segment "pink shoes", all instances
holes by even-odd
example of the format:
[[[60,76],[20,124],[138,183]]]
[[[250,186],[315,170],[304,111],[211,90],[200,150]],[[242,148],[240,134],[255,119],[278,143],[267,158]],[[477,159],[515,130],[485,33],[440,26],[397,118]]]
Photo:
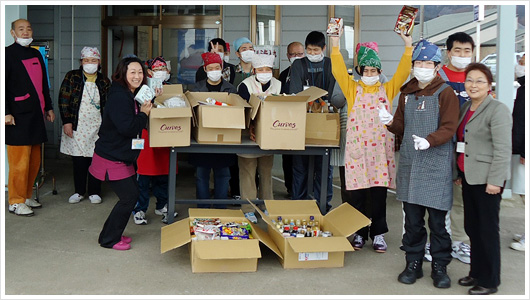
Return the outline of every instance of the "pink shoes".
[[[121,239],[122,242],[129,244],[132,242],[132,238],[126,236],[122,236]]]
[[[117,243],[116,243],[112,248],[116,250],[124,251],[125,250],[129,250],[131,248],[130,244],[126,243],[122,241],[121,241]]]

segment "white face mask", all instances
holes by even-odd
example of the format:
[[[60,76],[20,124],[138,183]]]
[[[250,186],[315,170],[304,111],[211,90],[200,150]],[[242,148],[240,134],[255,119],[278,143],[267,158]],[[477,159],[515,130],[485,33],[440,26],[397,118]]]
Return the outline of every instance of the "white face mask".
[[[272,78],[272,73],[256,73],[256,77],[260,83],[265,84],[269,82]]]
[[[525,67],[526,66],[522,65],[517,64],[515,67],[515,74],[517,78],[519,78],[525,76]]]
[[[209,78],[212,82],[216,82],[220,80],[222,75],[222,71],[220,70],[216,70],[214,71],[208,71],[207,74],[208,80]]]
[[[93,74],[97,72],[98,66],[98,64],[83,64],[83,66],[82,66],[85,73],[89,74]]]
[[[242,52],[241,53],[241,60],[242,60],[246,63],[251,63],[254,55],[254,51],[252,50],[247,50]]]
[[[167,73],[166,71],[156,71],[154,72],[153,73],[152,78],[156,79],[165,80]]]
[[[460,69],[465,69],[471,62],[471,57],[464,57],[452,56],[451,59],[451,63],[455,68]]]
[[[25,47],[29,45],[34,40],[31,38],[26,38],[28,39],[22,38],[18,38],[15,34],[15,39],[18,44]]]
[[[170,77],[170,73],[168,72],[167,71],[164,81],[169,81]]]
[[[229,55],[225,55],[223,59],[225,63],[228,63],[230,59]]]
[[[297,56],[289,58],[290,63],[293,64],[295,60],[302,58],[303,57],[295,57]]]
[[[220,57],[223,62],[224,57],[224,53],[222,52],[217,52],[217,53]]]
[[[361,80],[365,85],[370,86],[374,85],[375,84],[379,81],[379,76],[361,76]]]
[[[324,53],[321,52],[320,54],[316,55],[312,55],[308,54],[306,55],[309,61],[315,63],[322,61],[324,57]]]
[[[414,67],[413,74],[414,72],[414,77],[421,83],[426,84],[424,83],[428,83],[434,79],[435,75],[435,69],[423,68],[418,67]]]

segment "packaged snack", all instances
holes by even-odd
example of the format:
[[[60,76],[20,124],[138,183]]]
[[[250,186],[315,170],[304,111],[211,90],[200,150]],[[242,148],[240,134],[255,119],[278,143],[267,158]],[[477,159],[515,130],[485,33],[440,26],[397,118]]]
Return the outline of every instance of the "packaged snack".
[[[406,35],[410,36],[412,34],[414,23],[418,10],[419,9],[409,6],[404,5],[398,17],[394,28],[394,31],[399,34],[403,30],[405,34]]]
[[[332,17],[329,22],[328,25],[327,30],[326,32],[328,36],[340,36],[342,31],[343,25],[343,20],[342,18],[338,18]]]
[[[191,226],[196,226],[194,225],[201,226],[210,225],[214,225],[218,227],[222,225],[222,224],[219,219],[220,218],[194,218],[192,222]]]
[[[212,98],[208,97],[205,101],[199,101],[197,102],[201,105],[212,105],[225,106],[229,106],[229,104],[218,101]]]
[[[185,101],[182,97],[178,96],[174,96],[176,97],[172,97],[166,100],[165,101],[163,107],[168,108],[182,107],[186,107],[186,105]]]
[[[211,240],[218,239],[220,231],[218,226],[212,225],[208,225],[198,226],[198,225],[194,227],[194,231],[195,235],[197,238],[197,240]]]
[[[220,236],[222,240],[230,240],[245,239],[249,239],[249,233],[247,229],[239,226],[222,226],[220,232]]]
[[[146,85],[142,85],[142,86],[139,91],[135,97],[135,100],[139,102],[142,106],[145,102],[150,101],[155,97],[155,93],[153,89]]]

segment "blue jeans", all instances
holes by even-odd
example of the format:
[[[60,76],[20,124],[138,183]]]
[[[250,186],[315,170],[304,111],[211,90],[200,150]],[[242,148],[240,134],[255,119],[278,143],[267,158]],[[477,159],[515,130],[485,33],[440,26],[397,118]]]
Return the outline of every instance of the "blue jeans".
[[[214,174],[214,199],[228,199],[228,192],[230,176],[230,167],[215,168],[201,167],[196,167],[196,199],[210,199],[211,197],[209,189],[209,183],[210,173],[213,168]],[[198,204],[197,207],[200,208],[209,208],[212,206],[209,204]],[[214,204],[213,207],[216,208],[227,208],[226,204]]]
[[[309,159],[309,156],[305,155],[293,155],[292,158],[293,171],[292,178],[292,200],[300,200],[309,199],[307,188]],[[322,156],[314,156],[314,173],[309,175],[314,179],[313,192],[315,199],[320,200],[322,159]],[[333,172],[333,166],[328,164],[327,200],[327,211],[331,210],[331,201],[333,194],[332,186]]]
[[[168,202],[168,175],[157,175],[153,176],[145,175],[138,175],[137,179],[139,187],[139,194],[138,201],[134,209],[133,213],[140,211],[140,210],[146,212],[148,208],[149,204],[150,196],[150,186],[152,187],[152,191],[157,200],[156,205],[156,209],[162,209]]]

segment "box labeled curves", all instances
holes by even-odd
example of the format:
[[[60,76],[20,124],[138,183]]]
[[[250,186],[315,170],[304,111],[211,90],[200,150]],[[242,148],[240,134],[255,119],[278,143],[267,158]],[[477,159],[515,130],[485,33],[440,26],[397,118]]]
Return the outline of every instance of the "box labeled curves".
[[[205,209],[189,208],[189,217],[168,225],[161,228],[161,254],[189,244],[189,251],[192,273],[219,272],[256,272],[258,260],[261,256],[259,244],[261,242],[276,253],[280,253],[276,245],[267,233],[254,224],[250,223],[253,239],[229,240],[202,240],[192,239],[190,232],[190,221],[196,218],[219,218],[221,222],[248,222],[241,210],[219,209]]]
[[[229,94],[225,92],[185,92],[192,108],[193,118],[194,124],[192,133],[196,141],[200,144],[241,144],[241,132],[245,127],[245,110],[250,109],[250,105],[237,94]],[[206,105],[208,98],[214,99],[219,103],[223,103],[227,106],[217,105]]]
[[[256,140],[261,149],[270,150],[278,149],[285,150],[305,150],[306,121],[306,103],[317,99],[327,94],[327,91],[316,87],[311,87],[294,95],[270,95],[263,99],[256,95],[252,94],[249,102],[252,107],[248,122],[253,119],[255,128]]]
[[[316,202],[312,200],[265,200],[265,205],[268,211],[268,215],[266,215],[256,206],[251,203],[267,224],[268,230],[268,234],[275,243],[281,253],[278,257],[282,265],[285,269],[307,268],[321,268],[344,267],[344,252],[355,251],[347,238],[358,230],[370,224],[370,220],[348,203],[344,203],[323,216],[320,211]],[[313,216],[315,221],[319,222],[322,231],[330,231],[333,235],[330,237],[305,237],[301,238],[293,237],[284,237],[275,227],[271,221],[279,216],[290,219],[304,219],[309,220],[310,216]]]
[[[186,96],[183,92],[182,85],[179,84],[175,85],[163,85],[163,94],[155,98],[155,104],[162,105],[169,99],[173,97],[181,97],[185,102],[185,107],[164,108],[154,107],[149,114],[149,143],[151,147],[171,147],[190,146],[191,123],[192,113],[190,104]]]

